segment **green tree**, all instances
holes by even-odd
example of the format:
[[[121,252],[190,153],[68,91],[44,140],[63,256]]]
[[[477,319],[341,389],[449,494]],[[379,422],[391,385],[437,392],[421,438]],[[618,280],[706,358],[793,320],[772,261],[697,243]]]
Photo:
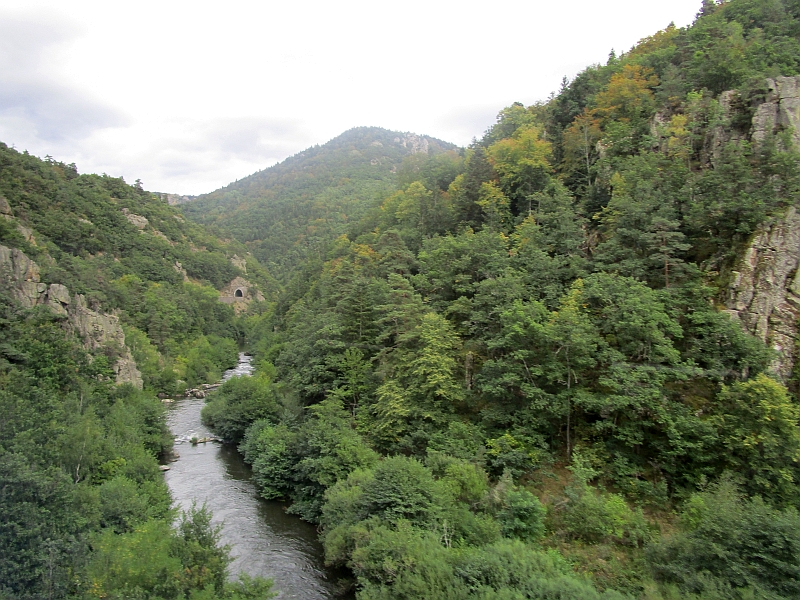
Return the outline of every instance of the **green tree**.
[[[211,397],[208,404],[203,408],[202,415],[203,422],[210,427],[224,439],[238,444],[244,436],[247,428],[254,422],[261,419],[277,420],[280,409],[279,401],[281,397],[278,384],[275,384],[265,373],[259,373],[249,377],[234,377],[225,382]]]
[[[734,472],[740,474],[746,490],[783,503],[796,504],[796,490],[797,466],[800,459],[800,407],[789,395],[783,385],[761,373],[753,379],[724,386],[717,396],[717,405],[715,420],[720,430],[723,464]]]
[[[693,495],[684,506],[681,516],[681,530],[664,538],[649,549],[648,559],[658,580],[677,584],[683,592],[700,594],[717,589],[728,597],[737,598],[758,597],[791,598],[800,593],[800,567],[798,550],[800,518],[794,509],[776,510],[759,498],[744,499],[730,480],[724,480],[706,491]]]

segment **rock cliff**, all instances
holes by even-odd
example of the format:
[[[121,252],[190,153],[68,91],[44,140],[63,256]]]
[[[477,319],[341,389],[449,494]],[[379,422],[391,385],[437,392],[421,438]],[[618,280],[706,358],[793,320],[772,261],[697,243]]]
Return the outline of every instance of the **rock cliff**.
[[[800,77],[795,77],[781,77],[766,80],[768,92],[764,103],[758,106],[752,120],[751,139],[758,144],[763,141],[769,132],[790,131],[794,146],[800,148]]]
[[[744,253],[736,263],[727,292],[726,304],[727,311],[742,323],[745,329],[777,351],[771,369],[781,380],[786,381],[791,377],[797,356],[798,321],[800,313],[800,214],[792,207],[764,223],[757,229]],[[800,76],[768,79],[766,85],[768,92],[763,103],[756,107],[748,137],[755,144],[762,143],[768,134],[788,131],[794,148],[800,148]],[[728,117],[729,99],[724,93],[719,100],[724,117]],[[714,146],[718,147],[720,143],[734,141],[735,134],[730,134],[724,141],[717,132]]]
[[[116,349],[119,353],[114,369],[117,384],[130,383],[141,390],[143,382],[129,349],[125,344],[125,336],[117,316],[103,313],[89,308],[83,296],[79,294],[72,296],[67,288],[60,284],[47,284],[40,282],[39,266],[21,251],[0,245],[0,273],[15,299],[26,309],[41,305],[49,307],[55,313],[66,317],[66,327],[80,336],[88,350],[94,350],[102,347]]]
[[[797,267],[800,262],[800,215],[793,207],[785,213],[760,226],[744,254],[738,262],[728,289],[727,306],[729,314],[740,321],[746,330],[766,343],[776,351],[771,369],[782,381],[787,381],[791,375],[796,358],[796,343],[800,313],[800,272]]]
[[[177,205],[181,204],[195,200],[197,196],[188,195],[184,195],[169,193],[156,193],[161,199],[170,205]]]

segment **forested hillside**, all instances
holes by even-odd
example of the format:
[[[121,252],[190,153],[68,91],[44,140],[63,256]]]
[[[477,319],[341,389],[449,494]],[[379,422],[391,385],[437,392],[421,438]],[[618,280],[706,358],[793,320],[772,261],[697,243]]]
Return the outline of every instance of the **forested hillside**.
[[[231,306],[219,303],[219,289],[247,270],[246,276],[271,297],[277,291],[272,279],[242,244],[221,241],[187,220],[159,198],[135,185],[104,175],[79,175],[75,165],[66,165],[49,158],[44,161],[0,144],[0,195],[6,208],[0,223],[0,244],[18,248],[39,264],[43,284],[63,284],[73,294],[84,294],[88,305],[109,312],[118,311],[130,346],[148,389],[173,394],[189,385],[216,380],[224,368],[236,363],[236,343],[242,339]]]
[[[417,155],[439,155],[444,164],[453,159],[449,152],[456,146],[425,136],[394,132],[375,127],[360,127],[350,130],[321,146],[315,146],[280,163],[181,206],[185,216],[200,223],[213,226],[215,231],[245,243],[255,256],[277,276],[285,281],[302,262],[322,258],[327,244],[337,235],[344,232],[349,223],[357,222],[368,208],[374,206],[395,188],[396,172],[405,157]]]
[[[692,27],[664,29],[603,65],[589,67],[544,104],[506,107],[483,138],[461,153],[407,158],[395,189],[324,249],[323,264],[305,267],[306,280],[290,287],[273,310],[251,318],[246,326],[260,365],[257,377],[227,383],[205,409],[205,419],[244,452],[264,497],[288,499],[291,511],[319,524],[328,562],[353,569],[359,598],[794,598],[800,596],[800,430],[795,378],[773,371],[776,352],[723,310],[736,273],[754,235],[797,206],[800,181],[796,94],[800,64],[800,4],[793,0],[705,1]],[[314,228],[314,213],[300,211],[295,219]],[[248,228],[240,240],[257,239]]]
[[[0,144],[0,599],[83,598],[269,598],[269,581],[227,582],[229,557],[207,512],[198,506],[178,516],[156,460],[173,447],[157,392],[173,394],[191,384],[217,381],[223,369],[235,364],[242,330],[231,307],[220,302],[217,289],[241,272],[230,259],[248,257],[242,245],[223,243],[183,218],[154,195],[114,177],[78,174],[75,166],[36,158]],[[267,287],[268,275],[249,256],[245,262],[250,277]],[[115,372],[121,358],[128,364],[123,372]]]
[[[243,343],[256,357],[257,373],[222,384],[204,409],[204,420],[245,455],[263,498],[286,500],[290,512],[318,525],[329,564],[349,568],[358,599],[786,599],[800,597],[800,369],[795,362],[800,314],[800,0],[705,0],[693,26],[661,30],[622,55],[586,69],[542,104],[507,106],[482,138],[462,151],[432,139],[362,127],[177,209],[140,187],[109,176],[79,175],[74,165],[38,159],[0,144],[0,581],[0,598],[236,599],[269,597],[269,581],[226,581],[229,558],[206,511],[195,508],[177,520],[156,459],[172,445],[156,393],[173,394],[190,385],[216,379]],[[244,275],[268,298],[239,315],[220,299],[219,290]],[[114,367],[129,351],[142,377],[126,384]]]

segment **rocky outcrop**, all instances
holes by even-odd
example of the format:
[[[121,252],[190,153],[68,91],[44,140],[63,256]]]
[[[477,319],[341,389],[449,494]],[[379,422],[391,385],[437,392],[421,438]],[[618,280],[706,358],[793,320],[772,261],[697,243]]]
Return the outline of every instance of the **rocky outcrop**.
[[[177,205],[192,201],[198,197],[196,196],[186,195],[182,195],[170,193],[157,193],[156,195],[163,201],[170,205]]]
[[[233,266],[237,268],[241,271],[246,274],[247,270],[246,269],[246,258],[241,258],[234,254],[230,259],[230,261],[233,265]]]
[[[722,156],[722,152],[726,145],[732,142],[740,142],[746,139],[746,133],[731,127],[731,120],[735,110],[734,105],[739,93],[732,90],[723,92],[717,98],[721,118],[713,126],[709,127],[702,151],[702,159],[704,163],[716,166]]]
[[[12,222],[16,220],[8,200],[0,193],[0,217]],[[36,245],[36,241],[33,235],[33,230],[17,222],[16,224],[16,228],[26,242]]]
[[[181,274],[184,282],[188,282],[189,280],[188,273],[183,267],[181,262],[176,261],[173,265],[174,270]]]
[[[796,358],[796,343],[800,310],[800,214],[791,207],[786,213],[759,227],[746,251],[737,264],[728,291],[727,312],[740,321],[746,330],[766,343],[776,351],[771,369],[782,381],[787,381],[791,375]]]
[[[101,348],[118,348],[120,353],[114,366],[117,383],[130,383],[141,389],[143,381],[130,351],[125,344],[125,337],[118,317],[90,309],[82,295],[76,295],[75,300],[68,312],[68,327],[84,340],[84,344],[87,349],[94,350]]]
[[[784,382],[790,378],[797,358],[798,321],[800,314],[800,215],[795,208],[791,208],[759,226],[745,251],[735,266],[727,293],[726,304],[727,312],[740,321],[745,329],[775,350],[771,371]],[[800,149],[800,76],[794,77],[781,77],[766,80],[767,93],[764,102],[756,107],[748,136],[753,144],[762,144],[769,135],[788,131],[791,137],[788,143]],[[734,92],[725,92],[718,98],[724,123],[715,129],[711,136],[710,151],[712,164],[724,144],[744,139],[745,134],[723,127],[731,115]]]
[[[226,304],[233,304],[234,310],[238,313],[244,310],[249,303],[253,301],[264,301],[265,299],[261,292],[248,281],[241,277],[237,277],[224,288],[220,292],[220,301]]]
[[[0,245],[0,274],[14,297],[22,307],[46,306],[57,314],[64,316],[67,329],[76,333],[82,339],[86,349],[110,348],[117,351],[118,355],[114,368],[117,383],[130,383],[140,389],[144,383],[129,349],[125,344],[125,336],[117,316],[103,313],[89,308],[84,297],[80,295],[71,296],[68,288],[61,284],[47,284],[40,282],[39,266],[19,250]]]
[[[766,93],[762,103],[755,108],[749,129],[736,128],[731,125],[735,114],[743,109],[737,90],[725,91],[718,96],[719,116],[715,125],[709,128],[703,147],[702,158],[706,164],[716,165],[721,157],[723,149],[727,144],[749,140],[755,145],[763,143],[768,136],[786,131],[790,132],[790,142],[795,148],[800,147],[800,76],[793,77],[780,77],[765,80]]]
[[[793,77],[780,77],[766,80],[767,92],[765,102],[758,106],[752,120],[751,139],[756,143],[761,143],[771,133],[776,133],[787,130],[791,132],[792,142],[795,147],[800,147],[800,76]]]
[[[411,133],[407,133],[401,137],[394,138],[395,143],[399,143],[405,148],[409,149],[412,154],[422,153],[428,155],[430,147],[430,142],[427,137],[418,135]]]
[[[149,223],[148,219],[146,217],[132,213],[127,208],[123,208],[122,211],[128,221],[136,227],[141,230],[145,229]]]
[[[11,208],[6,198],[0,193],[0,216],[7,219],[12,219],[13,215]]]

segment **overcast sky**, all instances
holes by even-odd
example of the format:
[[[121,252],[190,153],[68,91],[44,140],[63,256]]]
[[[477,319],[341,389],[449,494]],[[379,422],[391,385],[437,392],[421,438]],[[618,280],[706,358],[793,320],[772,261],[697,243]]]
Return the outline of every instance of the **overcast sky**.
[[[321,144],[352,127],[366,125],[431,135],[463,146],[484,133],[500,109],[516,101],[531,104],[558,90],[562,76],[572,77],[591,63],[605,62],[612,47],[619,53],[672,22],[681,27],[691,23],[702,0],[499,0],[475,3],[444,0],[364,2],[350,0],[291,2],[229,0],[211,3],[177,0],[98,1],[0,0],[0,140],[21,150],[77,164],[80,172],[106,173],[132,181],[141,178],[147,190],[192,194],[206,193],[316,144]]]

